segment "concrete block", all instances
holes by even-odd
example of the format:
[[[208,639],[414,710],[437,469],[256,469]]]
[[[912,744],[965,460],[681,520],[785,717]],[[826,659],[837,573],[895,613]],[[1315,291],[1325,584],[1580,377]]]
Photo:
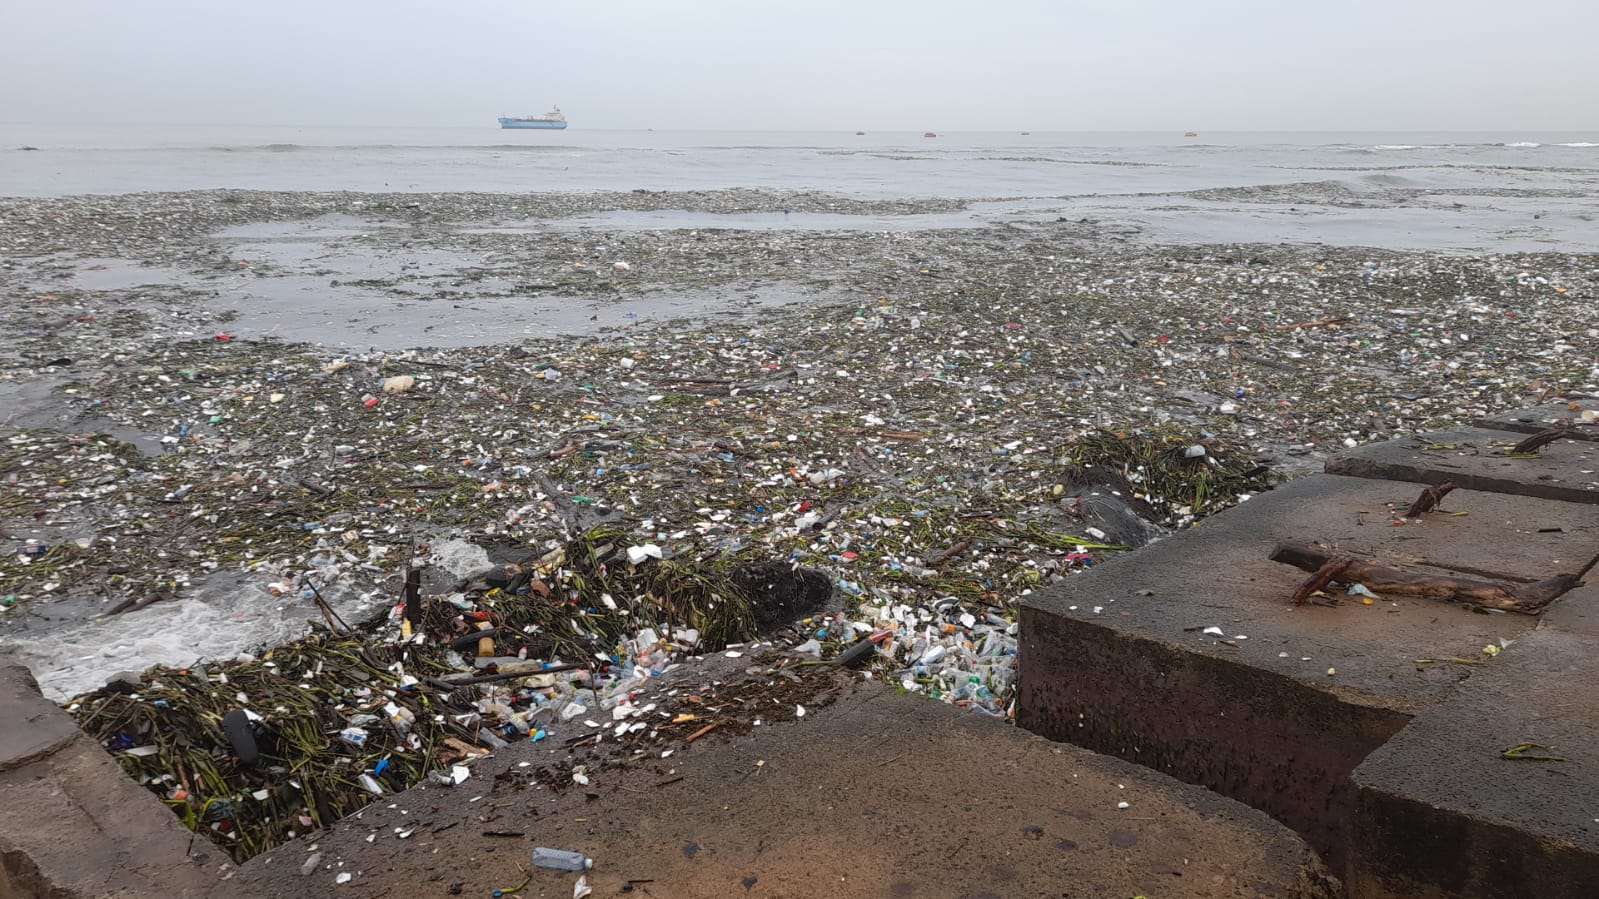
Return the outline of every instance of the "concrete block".
[[[1581,413],[1586,410],[1599,410],[1599,399],[1584,398],[1540,405],[1527,409],[1512,411],[1482,418],[1472,423],[1474,427],[1530,434],[1542,432],[1562,420],[1573,420],[1571,436],[1575,439],[1599,441],[1599,424],[1588,424],[1581,421]]]
[[[1599,443],[1589,440],[1563,439],[1545,447],[1535,459],[1506,458],[1502,453],[1522,438],[1514,433],[1478,428],[1461,428],[1363,446],[1330,459],[1324,469],[1330,474],[1409,481],[1431,484],[1453,482],[1460,488],[1585,503],[1599,503]]]
[[[1531,634],[1539,619],[1521,614],[1479,614],[1433,600],[1403,597],[1363,604],[1358,597],[1341,597],[1336,606],[1293,606],[1287,601],[1306,573],[1267,560],[1278,540],[1319,542],[1400,565],[1466,576],[1527,580],[1550,576],[1599,540],[1599,507],[1459,490],[1444,501],[1446,512],[1395,528],[1389,504],[1408,503],[1420,492],[1416,484],[1322,475],[1290,483],[1186,531],[1030,597],[1023,605],[1017,723],[1034,732],[1147,765],[1267,811],[1306,837],[1337,870],[1347,860],[1355,798],[1349,772],[1419,711],[1451,698],[1458,683],[1495,662],[1482,649]]]
[[[31,673],[24,666],[0,660],[0,721],[5,723],[0,729],[0,773],[22,766],[47,756],[81,734],[74,721],[53,703],[43,698]]]
[[[1357,768],[1352,777],[1358,788],[1354,859],[1349,885],[1352,896],[1414,899],[1530,896],[1540,899],[1587,899],[1599,894],[1599,696],[1592,687],[1599,678],[1599,639],[1548,627],[1520,639],[1490,668],[1462,684],[1453,699],[1425,711]],[[1521,743],[1542,743],[1559,761],[1507,760],[1503,752]]]
[[[80,732],[65,711],[40,697],[32,677],[19,665],[0,662],[0,719],[7,724],[0,732],[0,810],[0,897],[71,899],[94,897],[172,897],[201,899],[247,895],[220,879],[234,865],[202,839],[197,841],[153,795],[132,782],[104,750]]]

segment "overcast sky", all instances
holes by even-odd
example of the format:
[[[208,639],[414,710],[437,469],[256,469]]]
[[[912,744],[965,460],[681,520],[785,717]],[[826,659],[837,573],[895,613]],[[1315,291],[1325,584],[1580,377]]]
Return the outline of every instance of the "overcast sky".
[[[578,125],[594,128],[972,130],[1583,130],[1599,128],[1599,3],[1594,0],[811,0],[271,0],[0,0],[0,121],[347,125],[480,125],[500,114],[540,113],[558,103]]]

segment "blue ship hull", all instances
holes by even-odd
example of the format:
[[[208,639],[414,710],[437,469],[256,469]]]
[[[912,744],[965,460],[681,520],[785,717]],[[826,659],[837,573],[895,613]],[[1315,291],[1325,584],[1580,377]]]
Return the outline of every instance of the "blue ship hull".
[[[530,121],[505,118],[500,118],[499,122],[502,129],[552,129],[559,130],[567,128],[567,123],[563,121],[552,121],[536,120]]]

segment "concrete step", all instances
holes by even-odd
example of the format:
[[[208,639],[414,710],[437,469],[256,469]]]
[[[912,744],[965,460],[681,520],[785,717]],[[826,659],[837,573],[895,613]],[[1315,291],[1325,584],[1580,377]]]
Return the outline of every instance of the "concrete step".
[[[1588,897],[1599,895],[1599,692],[1599,640],[1548,625],[1517,641],[1487,670],[1463,683],[1451,699],[1424,711],[1354,771],[1358,791],[1351,889],[1353,896],[1410,899],[1441,897]],[[1531,751],[1560,760],[1506,759],[1505,751],[1527,743],[1542,745]]]
[[[1573,425],[1570,436],[1574,439],[1599,441],[1599,425],[1581,422],[1581,412],[1599,410],[1599,400],[1586,398],[1543,404],[1527,409],[1512,411],[1486,417],[1473,422],[1474,427],[1496,430],[1502,430],[1528,434],[1539,433],[1562,421],[1571,421]]]
[[[1414,483],[1321,475],[1287,484],[1169,539],[1070,579],[1025,601],[1022,611],[1018,724],[1037,733],[1143,764],[1259,808],[1288,824],[1324,853],[1335,873],[1353,862],[1357,797],[1351,772],[1420,713],[1454,700],[1459,684],[1503,663],[1482,650],[1531,636],[1540,619],[1518,614],[1483,614],[1424,598],[1383,598],[1368,606],[1357,597],[1341,597],[1337,604],[1294,607],[1287,601],[1306,573],[1267,559],[1277,541],[1318,542],[1406,567],[1488,579],[1533,580],[1577,569],[1599,549],[1599,507],[1464,490],[1449,494],[1442,512],[1396,528],[1391,505],[1413,501],[1420,490]],[[1585,623],[1599,603],[1599,587],[1589,584],[1557,600],[1553,609]]]
[[[1333,889],[1314,853],[1288,830],[1255,810],[1140,767],[1041,739],[998,721],[867,683],[792,723],[770,724],[727,739],[714,733],[665,759],[591,768],[588,787],[515,786],[517,778],[544,781],[561,761],[584,761],[569,750],[524,744],[498,753],[458,787],[423,786],[376,805],[312,838],[321,858],[311,875],[300,874],[313,844],[304,839],[253,859],[240,868],[239,880],[266,896],[298,897],[332,892],[337,871],[355,875],[337,894],[359,897],[485,896],[533,877],[519,896],[571,897],[577,875],[528,868],[535,845],[581,851],[596,861],[586,878],[596,897],[626,893],[679,897],[983,897],[1060,895],[1088,897],[1331,897]],[[485,837],[489,830],[518,836]]]
[[[1451,482],[1460,488],[1583,503],[1599,503],[1599,441],[1566,438],[1544,447],[1535,459],[1509,458],[1502,454],[1522,438],[1518,433],[1482,428],[1461,428],[1363,446],[1329,459],[1324,468],[1328,474],[1410,481],[1431,484]]]

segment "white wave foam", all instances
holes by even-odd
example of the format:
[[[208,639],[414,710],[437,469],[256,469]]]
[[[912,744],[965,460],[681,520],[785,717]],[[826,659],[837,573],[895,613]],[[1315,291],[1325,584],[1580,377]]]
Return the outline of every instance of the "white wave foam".
[[[292,596],[274,597],[257,584],[234,584],[232,578],[205,587],[193,597],[156,603],[145,609],[108,618],[88,620],[39,635],[21,629],[6,634],[7,648],[32,671],[46,697],[59,702],[101,686],[113,675],[125,671],[141,671],[153,665],[186,666],[200,662],[229,660],[306,635],[311,629],[309,620],[321,620],[314,604]],[[352,622],[382,598],[381,594],[364,594],[339,584],[322,590],[326,600],[347,621]]]
[[[1576,148],[1592,148],[1599,147],[1599,142],[1570,142],[1557,144],[1557,146]]]
[[[1531,142],[1521,141],[1519,142],[1513,142],[1505,143],[1503,146],[1510,148],[1536,148],[1542,145],[1536,142]]]
[[[449,539],[434,543],[432,561],[458,577],[465,578],[479,574],[490,568],[492,563],[485,549],[475,544],[459,539]]]

